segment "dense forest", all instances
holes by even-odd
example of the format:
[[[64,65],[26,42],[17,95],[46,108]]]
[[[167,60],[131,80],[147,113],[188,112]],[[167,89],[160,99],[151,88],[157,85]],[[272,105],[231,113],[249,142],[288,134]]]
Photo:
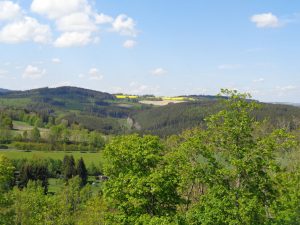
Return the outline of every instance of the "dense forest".
[[[221,224],[300,224],[300,164],[299,131],[300,109],[292,106],[265,104],[250,100],[248,94],[240,94],[235,91],[222,90],[222,97],[202,97],[194,101],[157,107],[144,105],[134,100],[118,100],[112,95],[73,88],[51,89],[42,89],[25,92],[8,92],[1,95],[0,136],[1,148],[43,151],[58,151],[101,152],[101,164],[87,166],[83,158],[76,159],[71,155],[67,155],[62,159],[36,158],[30,159],[10,159],[4,155],[0,156],[0,224],[34,224],[82,224],[86,225],[103,224],[150,224],[154,225]],[[59,190],[49,191],[50,180],[55,179],[64,183]],[[98,183],[89,181],[91,177],[97,177]],[[30,126],[30,130],[23,129],[25,123]]]

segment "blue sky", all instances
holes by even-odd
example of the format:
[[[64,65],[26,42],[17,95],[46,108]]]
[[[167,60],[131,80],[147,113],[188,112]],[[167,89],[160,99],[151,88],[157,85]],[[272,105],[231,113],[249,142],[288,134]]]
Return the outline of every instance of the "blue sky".
[[[98,1],[86,0],[20,0],[18,1],[0,1],[0,87],[21,90],[48,86],[53,87],[69,85],[116,93],[171,95],[194,94],[217,94],[221,88],[229,88],[251,93],[254,98],[264,101],[300,102],[300,5],[299,1],[267,0],[239,1],[235,0],[219,1],[214,0],[208,1],[194,0],[186,1],[154,0],[150,1],[134,0],[102,0]]]

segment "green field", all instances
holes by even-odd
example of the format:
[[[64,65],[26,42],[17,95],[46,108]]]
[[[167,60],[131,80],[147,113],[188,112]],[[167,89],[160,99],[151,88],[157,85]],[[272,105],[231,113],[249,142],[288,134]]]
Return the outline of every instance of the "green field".
[[[51,193],[57,193],[63,189],[65,185],[65,181],[63,179],[49,178],[48,181],[49,183],[48,188],[48,192]],[[91,190],[94,194],[98,193],[100,189],[101,183],[100,184],[98,180],[97,182],[94,176],[89,176],[88,181],[90,185],[91,183]]]
[[[50,151],[29,151],[31,152],[16,150],[0,150],[0,155],[3,155],[10,159],[20,159],[24,158],[28,159],[37,158],[45,158],[60,159],[62,160],[65,155],[73,155],[75,159],[76,160],[80,158],[81,157],[83,158],[86,165],[88,166],[93,163],[98,166],[100,162],[101,163],[102,156],[101,158],[101,153],[90,153],[74,152],[54,151],[48,152]]]

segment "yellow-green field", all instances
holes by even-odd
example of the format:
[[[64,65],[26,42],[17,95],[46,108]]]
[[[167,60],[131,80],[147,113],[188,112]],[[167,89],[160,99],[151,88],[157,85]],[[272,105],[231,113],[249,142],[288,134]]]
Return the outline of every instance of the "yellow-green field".
[[[39,158],[45,158],[60,159],[62,160],[65,155],[73,155],[76,160],[80,158],[81,156],[84,160],[86,165],[88,166],[93,163],[98,166],[100,162],[101,163],[102,156],[101,158],[101,153],[90,153],[74,152],[54,151],[31,151],[29,152],[17,150],[0,150],[0,155],[3,155],[10,159],[20,159],[24,158],[28,159]]]
[[[114,96],[118,99],[136,99],[139,97],[135,95],[116,95]]]

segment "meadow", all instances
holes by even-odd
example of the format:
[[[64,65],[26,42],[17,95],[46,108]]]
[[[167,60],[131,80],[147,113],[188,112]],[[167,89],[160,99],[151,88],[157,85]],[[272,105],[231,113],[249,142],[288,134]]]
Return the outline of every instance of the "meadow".
[[[10,150],[0,150],[0,155],[3,155],[10,159],[24,159],[22,158],[29,159],[50,158],[63,160],[64,156],[67,155],[73,155],[76,161],[82,157],[87,167],[91,165],[92,163],[95,165],[99,165],[101,162],[101,153],[98,152],[94,153],[86,152],[88,153],[82,152],[74,152],[54,151],[24,151],[12,149]]]

